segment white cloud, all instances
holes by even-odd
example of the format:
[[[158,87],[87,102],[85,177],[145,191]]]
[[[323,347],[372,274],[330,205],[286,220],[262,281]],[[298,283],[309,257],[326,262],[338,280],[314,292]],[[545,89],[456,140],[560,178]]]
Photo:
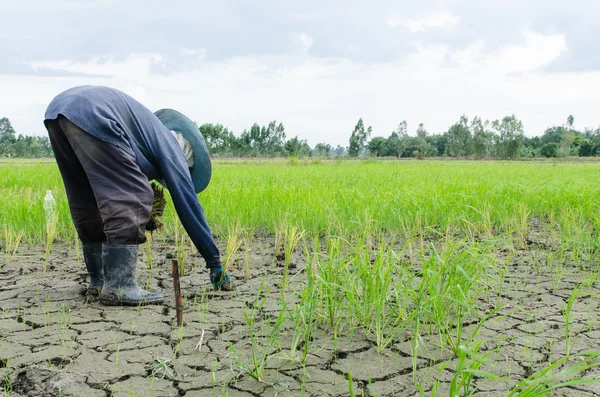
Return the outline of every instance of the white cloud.
[[[404,20],[398,17],[390,17],[387,21],[388,25],[394,28],[400,25],[402,25],[410,31],[414,33],[423,32],[428,29],[451,29],[456,27],[460,23],[461,19],[459,16],[455,15],[448,11],[439,11],[423,18],[410,20]]]
[[[256,122],[263,125],[274,119],[285,123],[287,136],[307,138],[311,145],[321,142],[346,145],[351,131],[359,117],[374,128],[373,135],[387,136],[405,118],[412,132],[421,121],[430,132],[442,133],[464,113],[492,120],[514,113],[523,121],[528,134],[540,134],[549,125],[562,123],[569,113],[573,113],[579,126],[595,126],[599,121],[595,106],[600,100],[600,72],[576,73],[548,73],[538,69],[558,57],[566,48],[565,36],[547,35],[526,31],[519,41],[495,50],[487,50],[485,41],[475,41],[458,51],[443,45],[426,45],[419,47],[404,61],[365,64],[343,59],[326,59],[309,56],[287,55],[233,58],[221,61],[202,60],[191,69],[178,70],[169,75],[151,73],[152,66],[165,57],[155,53],[133,54],[121,61],[111,60],[84,62],[56,61],[35,63],[37,67],[60,69],[76,73],[91,73],[110,77],[52,77],[0,75],[0,86],[12,95],[0,96],[1,116],[9,117],[18,132],[44,134],[42,120],[46,104],[62,90],[79,84],[100,84],[122,89],[137,98],[152,110],[168,107],[180,110],[198,123],[211,122],[224,124],[238,134]]]
[[[153,64],[158,64],[162,62],[163,58],[160,54],[152,53],[133,53],[127,59],[123,61],[111,59],[104,59],[96,58],[89,62],[75,62],[66,60],[33,62],[32,66],[34,70],[45,68],[70,72],[103,75],[111,75],[127,77],[140,77],[140,75],[146,75],[150,73],[150,66]]]
[[[207,52],[205,48],[195,49],[186,48],[182,48],[180,51],[181,56],[193,58],[199,60],[204,60],[206,57],[206,52]]]
[[[502,74],[521,73],[533,71],[549,64],[556,59],[567,50],[566,39],[563,34],[544,35],[527,30],[521,34],[522,41],[518,43],[512,43],[493,52],[485,52],[485,40],[478,40],[468,45],[465,49],[449,53],[449,57],[457,64],[471,71],[484,71],[488,73],[498,73]]]
[[[506,46],[495,56],[490,57],[487,61],[487,67],[513,72],[522,72],[534,70],[548,64],[559,57],[567,48],[565,36],[561,34],[547,35],[538,34],[530,31],[523,32],[523,42],[519,44],[514,44]]]
[[[299,41],[304,47],[305,52],[308,52],[312,46],[314,42],[312,37],[306,33],[304,32],[303,32],[299,34],[298,39]]]

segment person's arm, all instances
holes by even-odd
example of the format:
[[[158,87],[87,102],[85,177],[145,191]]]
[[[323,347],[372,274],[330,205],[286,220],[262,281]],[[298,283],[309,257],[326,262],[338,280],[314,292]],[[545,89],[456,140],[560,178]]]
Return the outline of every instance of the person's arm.
[[[173,201],[178,216],[184,228],[194,244],[206,262],[208,268],[221,267],[220,252],[215,242],[194,188],[184,155],[173,136],[167,136],[161,143],[161,153],[155,156],[157,168],[162,175]]]

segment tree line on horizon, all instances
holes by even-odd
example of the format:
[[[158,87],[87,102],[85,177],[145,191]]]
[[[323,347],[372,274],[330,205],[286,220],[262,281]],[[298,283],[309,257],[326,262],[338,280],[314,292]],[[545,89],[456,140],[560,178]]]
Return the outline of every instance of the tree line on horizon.
[[[210,154],[214,157],[369,157],[425,158],[430,157],[445,157],[487,159],[497,158],[508,159],[546,157],[600,156],[600,128],[579,131],[574,128],[574,118],[571,114],[564,124],[547,128],[541,136],[525,137],[522,122],[512,115],[493,121],[483,121],[479,116],[470,120],[464,115],[446,131],[438,134],[428,132],[422,122],[413,135],[409,134],[406,121],[402,121],[389,136],[373,136],[372,126],[366,127],[362,119],[358,120],[349,138],[349,145],[345,147],[339,145],[335,147],[327,143],[319,143],[312,147],[306,141],[296,136],[287,140],[284,123],[273,121],[263,127],[256,123],[237,136],[222,124],[205,123],[198,127],[205,140]],[[48,137],[17,135],[8,118],[0,118],[0,157],[48,157],[53,155]]]

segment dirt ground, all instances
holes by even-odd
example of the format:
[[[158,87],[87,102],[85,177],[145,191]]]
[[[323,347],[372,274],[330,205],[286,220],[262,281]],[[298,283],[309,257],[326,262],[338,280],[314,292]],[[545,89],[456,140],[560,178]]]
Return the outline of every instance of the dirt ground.
[[[251,259],[251,279],[243,280],[243,269],[233,269],[238,288],[234,293],[213,292],[209,288],[207,273],[203,268],[188,271],[180,280],[185,302],[183,332],[176,326],[170,261],[165,257],[173,248],[156,244],[154,269],[145,269],[141,250],[137,280],[167,297],[165,305],[138,307],[106,307],[82,294],[87,275],[82,260],[77,258],[73,246],[62,242],[55,245],[45,273],[43,247],[23,247],[20,254],[8,265],[3,254],[0,260],[0,373],[8,396],[230,396],[234,397],[273,396],[350,396],[347,374],[351,371],[355,395],[374,396],[418,396],[413,383],[413,365],[410,340],[400,340],[380,355],[376,352],[374,339],[359,332],[339,336],[335,346],[326,328],[313,336],[312,349],[305,368],[294,360],[274,359],[268,362],[263,383],[241,374],[234,349],[247,358],[250,354],[250,343],[243,312],[254,303],[261,281],[269,289],[263,315],[274,317],[278,314],[277,303],[280,266],[272,261],[274,241],[273,236],[257,238]],[[562,311],[573,289],[582,279],[574,264],[565,264],[560,283],[556,288],[556,273],[544,271],[538,274],[531,265],[531,257],[541,248],[534,244],[512,258],[502,291],[495,291],[506,307],[484,323],[480,333],[483,351],[502,346],[482,369],[518,382],[545,365],[562,357],[565,350],[565,326]],[[598,347],[600,340],[597,287],[589,287],[573,306],[571,330],[576,335],[573,352]],[[435,338],[425,336],[423,340],[431,345],[420,350],[416,376],[428,395],[435,379],[441,380],[437,395],[446,397],[456,361],[448,351],[435,349]],[[503,382],[477,379],[480,396],[505,396],[510,388]],[[557,390],[556,396],[600,396],[600,383]],[[172,374],[152,378],[147,365],[153,358],[172,359],[169,365]],[[292,289],[301,285],[303,261],[299,256],[294,259],[296,277],[292,279]],[[283,327],[279,339],[285,343],[289,328]],[[482,298],[480,310],[485,311],[492,305]],[[200,256],[193,256],[187,260],[200,266]],[[600,375],[597,368],[585,376]],[[449,361],[445,370],[439,367]]]

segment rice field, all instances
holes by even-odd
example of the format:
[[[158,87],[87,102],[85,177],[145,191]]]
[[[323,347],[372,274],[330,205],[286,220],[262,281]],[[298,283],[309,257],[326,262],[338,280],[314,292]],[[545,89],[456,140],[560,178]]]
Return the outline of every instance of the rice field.
[[[186,236],[169,201],[161,230],[151,235],[139,254],[138,281],[168,297],[163,307],[107,308],[80,295],[86,274],[58,169],[54,163],[0,163],[0,372],[5,396],[34,395],[37,384],[48,395],[85,395],[386,396],[540,396],[549,395],[592,396],[600,394],[598,288],[600,205],[600,162],[349,161],[345,160],[215,160],[211,185],[198,196],[238,290],[230,294],[210,291],[204,263]],[[175,325],[169,257],[179,259],[185,303],[184,327]],[[47,228],[42,199],[49,188],[56,199],[56,221]]]

